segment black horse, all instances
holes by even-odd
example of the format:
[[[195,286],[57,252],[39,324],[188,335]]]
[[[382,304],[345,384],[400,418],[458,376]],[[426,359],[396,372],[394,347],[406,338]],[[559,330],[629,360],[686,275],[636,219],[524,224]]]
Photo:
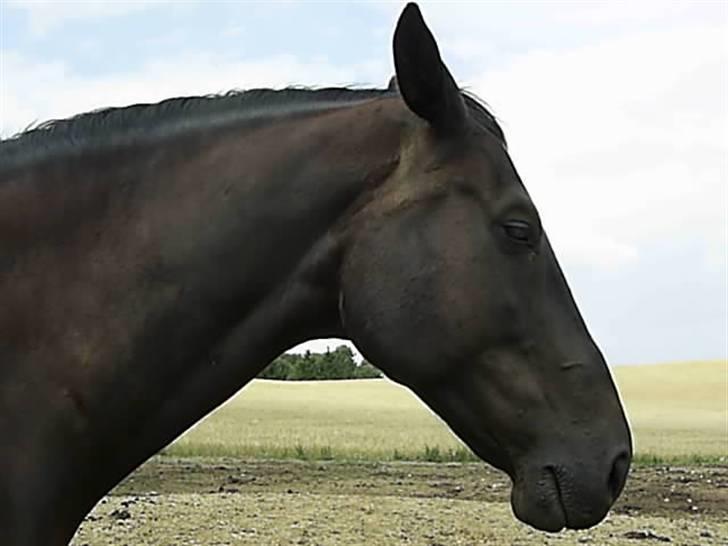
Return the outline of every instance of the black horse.
[[[45,124],[2,143],[0,153],[0,545],[65,545],[89,509],[122,478],[252,379],[274,357],[297,343],[317,337],[346,337],[391,378],[411,388],[483,459],[503,470],[513,479],[512,504],[518,519],[549,531],[593,526],[603,518],[623,487],[631,458],[631,436],[608,367],[584,325],[530,199],[508,155],[503,133],[490,112],[456,86],[417,7],[410,3],[402,13],[393,38],[397,85],[383,90],[256,90],[105,110]]]

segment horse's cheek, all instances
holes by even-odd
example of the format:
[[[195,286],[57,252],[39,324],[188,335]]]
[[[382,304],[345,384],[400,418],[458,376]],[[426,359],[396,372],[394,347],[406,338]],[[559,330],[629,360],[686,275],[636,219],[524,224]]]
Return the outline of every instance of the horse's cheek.
[[[437,233],[443,226],[442,222],[420,223],[417,230],[412,225],[413,218],[407,217],[362,235],[350,251],[342,268],[341,289],[341,312],[345,331],[365,357],[392,377],[408,384],[436,375],[463,352],[461,346],[468,337],[463,330],[464,324],[469,324],[468,317],[457,315],[466,309],[461,305],[454,305],[459,298],[455,279],[447,277],[453,273],[452,264],[448,264],[448,253]],[[387,243],[392,240],[399,242],[395,245]]]

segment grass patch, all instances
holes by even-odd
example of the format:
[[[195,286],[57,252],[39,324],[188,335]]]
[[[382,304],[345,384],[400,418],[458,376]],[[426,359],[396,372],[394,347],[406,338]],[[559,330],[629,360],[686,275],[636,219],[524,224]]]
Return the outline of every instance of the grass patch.
[[[633,460],[633,464],[644,466],[677,466],[724,465],[728,464],[728,456],[714,455],[689,454],[681,455],[662,455],[650,453],[636,453]]]
[[[321,446],[314,448],[306,448],[300,445],[293,447],[250,449],[222,444],[186,444],[188,445],[171,445],[160,453],[161,457],[182,458],[220,458],[278,460],[355,462],[394,462],[477,463],[481,460],[467,448],[459,448],[442,450],[436,446],[426,446],[422,451],[416,452],[395,449],[388,455],[363,452],[354,453],[338,451],[329,446]],[[691,454],[679,455],[662,455],[650,453],[636,453],[632,463],[641,466],[670,466],[728,465],[728,456]]]
[[[417,462],[477,462],[481,460],[465,447],[459,448],[441,449],[437,446],[426,446],[422,451],[403,451],[395,449],[389,454],[381,454],[376,452],[336,450],[330,446],[305,447],[299,444],[293,447],[262,448],[252,449],[241,446],[234,446],[223,444],[175,444],[164,449],[159,455],[163,457],[180,458],[222,458],[280,460],[359,462],[387,462],[394,461]]]

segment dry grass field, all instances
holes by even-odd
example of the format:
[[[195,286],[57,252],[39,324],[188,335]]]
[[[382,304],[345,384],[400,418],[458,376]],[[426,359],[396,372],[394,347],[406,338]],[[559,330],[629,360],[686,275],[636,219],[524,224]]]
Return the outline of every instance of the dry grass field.
[[[237,457],[357,460],[471,460],[471,455],[440,421],[408,390],[387,380],[370,380],[315,382],[281,382],[257,380],[251,383],[223,406],[189,431],[164,452],[170,456],[233,456]],[[633,430],[636,452],[640,461],[717,461],[728,455],[728,362],[713,361],[643,366],[624,366],[615,368],[615,377],[624,401]]]
[[[714,361],[642,366],[617,367],[615,375],[632,425],[637,454],[651,454],[661,457],[681,456],[708,457],[723,457],[728,461],[728,361]]]

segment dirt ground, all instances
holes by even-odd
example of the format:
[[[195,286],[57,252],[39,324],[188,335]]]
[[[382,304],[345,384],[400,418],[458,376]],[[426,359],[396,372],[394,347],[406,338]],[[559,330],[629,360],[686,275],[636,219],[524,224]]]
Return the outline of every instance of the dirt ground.
[[[432,546],[490,544],[532,545],[625,544],[728,545],[728,466],[662,467],[634,467],[622,498],[604,522],[592,530],[554,534],[540,533],[514,520],[509,503],[510,483],[506,475],[481,464],[434,463],[366,463],[156,459],[143,466],[97,505],[83,523],[72,544],[76,546],[136,545],[175,546],[189,545],[222,546],[243,544],[370,545],[408,544]]]

